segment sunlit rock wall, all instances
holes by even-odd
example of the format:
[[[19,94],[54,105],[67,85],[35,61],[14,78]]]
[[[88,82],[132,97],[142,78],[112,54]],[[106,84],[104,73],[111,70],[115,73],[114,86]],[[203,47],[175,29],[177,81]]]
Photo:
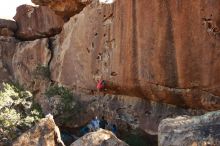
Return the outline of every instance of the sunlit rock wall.
[[[220,52],[219,34],[218,30],[220,17],[218,16],[220,2],[217,0],[209,1],[203,0],[195,1],[191,0],[181,1],[162,1],[158,0],[152,1],[121,1],[119,0],[110,5],[100,4],[96,1],[84,8],[79,14],[74,16],[65,24],[62,32],[56,38],[53,44],[54,50],[54,56],[51,63],[52,79],[64,85],[80,89],[96,90],[96,81],[101,78],[107,81],[107,92],[117,94],[123,94],[133,96],[137,96],[148,99],[177,105],[183,107],[200,108],[210,110],[215,110],[220,108],[220,90],[219,86],[220,80],[219,76],[220,68],[220,59],[217,57]]]

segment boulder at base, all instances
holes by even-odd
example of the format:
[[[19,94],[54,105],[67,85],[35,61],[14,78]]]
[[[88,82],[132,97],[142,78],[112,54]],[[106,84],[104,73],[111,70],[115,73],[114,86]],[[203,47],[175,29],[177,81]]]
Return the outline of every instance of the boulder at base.
[[[215,146],[220,145],[220,111],[218,111],[214,112],[208,113],[202,116],[190,117],[179,117],[172,119],[171,118],[165,119],[160,123],[159,128],[158,136],[159,146],[209,146]]]
[[[127,146],[129,145],[124,142],[118,139],[112,132],[101,129],[99,130],[98,131],[89,133],[79,139],[70,145],[73,146]]]
[[[59,129],[56,125],[52,117],[53,116],[48,116],[48,117],[43,119],[34,127],[28,131],[24,133],[19,137],[18,138],[12,145],[13,146],[55,146],[56,144],[56,138],[57,136],[59,141],[60,135]]]

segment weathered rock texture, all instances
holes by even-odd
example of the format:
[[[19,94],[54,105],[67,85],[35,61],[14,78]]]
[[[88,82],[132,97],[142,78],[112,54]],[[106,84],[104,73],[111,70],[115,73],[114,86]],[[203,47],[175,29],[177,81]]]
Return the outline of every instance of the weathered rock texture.
[[[45,100],[43,95],[45,91],[48,87],[50,83],[50,73],[48,67],[51,57],[51,52],[49,49],[49,39],[45,38],[46,39],[39,39],[34,41],[18,42],[16,46],[16,51],[14,55],[12,60],[13,70],[13,74],[15,78],[19,83],[21,85],[27,89],[28,89],[34,93],[36,101],[43,107],[44,107],[43,110],[47,110],[47,100]]]
[[[0,40],[0,83],[5,82],[7,82],[13,79],[13,74],[12,63],[12,59],[15,51],[16,45],[17,40],[15,38],[11,37],[2,37],[1,35]]]
[[[121,96],[113,95],[97,96],[79,95],[75,96],[75,100],[80,100],[80,106],[77,107],[77,112],[73,111],[66,114],[57,115],[56,121],[63,126],[74,128],[81,127],[89,123],[92,118],[96,116],[101,117],[104,115],[106,119],[109,123],[115,123],[119,130],[128,131],[132,129],[133,130],[137,129],[151,135],[158,135],[158,126],[161,121],[165,118],[170,117],[175,117],[179,115],[199,115],[203,114],[203,111],[185,109],[170,105],[166,104],[159,103],[147,101],[143,99],[137,97]],[[50,102],[51,107],[55,107],[50,113],[56,114],[58,108],[59,110],[61,106],[60,99],[55,96],[50,98]],[[73,101],[73,107],[75,104]],[[65,119],[65,121],[62,120]]]
[[[13,146],[56,146],[56,142],[57,134],[56,136],[57,131],[57,127],[53,119],[51,118],[44,118],[34,127],[23,134],[16,140],[14,142],[12,145]],[[60,134],[59,132],[58,134]]]
[[[64,20],[68,20],[69,18],[75,14],[80,12],[86,5],[87,4],[91,2],[93,0],[61,0],[63,1],[57,0],[32,0],[32,2],[38,5],[47,6],[56,12],[56,13],[64,18]]]
[[[73,146],[127,146],[129,145],[124,142],[118,139],[112,132],[101,129],[99,130],[98,131],[89,133],[79,139],[70,145]]]
[[[64,23],[61,17],[55,14],[56,13],[47,7],[43,6],[38,7],[34,7],[29,5],[22,5],[17,8],[17,12],[14,18],[16,21],[18,25],[18,29],[16,33],[16,35],[19,39],[26,40],[32,40],[40,38],[49,37],[59,33],[62,29],[62,27]]]
[[[17,25],[15,21],[10,20],[0,19],[0,36],[13,36],[15,31],[17,30]]]
[[[6,36],[6,37],[10,36],[14,36],[14,32],[7,28],[0,28],[0,36]]]
[[[43,85],[40,83],[48,80],[44,77],[43,71],[41,74],[38,74],[38,69],[40,69],[40,67],[45,67],[45,71],[48,64],[49,63],[51,56],[51,52],[48,47],[48,39],[44,38],[46,39],[40,39],[33,41],[19,42],[16,47],[16,51],[14,55],[12,60],[14,75],[17,80],[18,80],[20,84],[27,88],[31,89],[33,91],[39,90],[40,87]],[[39,75],[42,75],[42,79],[41,76]]]
[[[17,25],[15,21],[3,19],[0,19],[0,28],[7,28],[13,31],[16,31],[17,27]]]
[[[69,22],[65,24],[64,29],[56,38],[54,45],[55,51],[51,66],[53,80],[67,86],[74,87],[78,89],[90,89],[95,90],[96,86],[96,80],[101,78],[107,81],[108,87],[108,92],[133,96],[137,96],[152,100],[174,104],[179,106],[212,110],[220,109],[220,79],[219,75],[220,69],[220,60],[218,56],[220,52],[219,32],[218,31],[220,17],[219,12],[220,1],[216,0],[210,1],[205,1],[201,0],[195,1],[191,0],[181,1],[162,1],[158,0],[152,1],[118,1],[111,5],[100,4],[96,1],[84,8],[79,14],[71,18]]]
[[[213,112],[203,115],[204,116],[192,117],[179,117],[172,119],[169,118],[162,121],[159,126],[159,132],[158,136],[159,146],[189,146],[206,146],[210,145],[211,146],[215,146],[220,145],[220,111],[215,111],[217,112]]]

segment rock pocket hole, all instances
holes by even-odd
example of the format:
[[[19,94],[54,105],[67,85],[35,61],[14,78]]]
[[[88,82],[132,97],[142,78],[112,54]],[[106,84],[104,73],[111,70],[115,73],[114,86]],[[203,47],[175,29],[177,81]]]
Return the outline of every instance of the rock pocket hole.
[[[111,76],[116,76],[119,75],[115,72],[111,72]]]
[[[89,48],[86,48],[87,52],[90,53],[90,52]]]

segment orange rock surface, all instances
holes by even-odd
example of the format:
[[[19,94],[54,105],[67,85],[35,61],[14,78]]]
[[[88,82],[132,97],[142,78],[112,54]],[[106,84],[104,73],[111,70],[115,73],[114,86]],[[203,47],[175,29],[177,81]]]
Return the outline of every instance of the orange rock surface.
[[[53,11],[49,8],[44,6],[36,7],[31,6],[27,5],[22,5],[17,8],[17,12],[14,18],[16,20],[18,27],[18,29],[16,33],[16,37],[22,40],[31,40],[53,36],[61,32],[64,22],[62,18],[60,16],[56,15],[54,11]]]
[[[62,1],[58,0],[32,0],[32,2],[38,5],[47,6],[56,12],[56,13],[64,18],[64,20],[68,20],[69,18],[75,14],[80,12],[86,5],[87,4],[92,1],[90,0],[60,0]]]
[[[51,63],[52,75],[52,79],[62,84],[80,89],[96,90],[96,79],[102,78],[108,82],[107,92],[118,94],[124,94],[177,105],[179,106],[212,110],[220,109],[220,79],[219,75],[220,69],[220,60],[218,57],[220,53],[220,39],[218,30],[220,20],[219,11],[220,2],[216,0],[212,1],[205,1],[201,0],[197,1],[190,0],[182,1],[162,1],[158,0],[152,1],[118,1],[110,5],[100,4],[95,1],[89,5],[79,14],[71,18],[69,22],[65,24],[64,29],[54,42],[55,53]]]

